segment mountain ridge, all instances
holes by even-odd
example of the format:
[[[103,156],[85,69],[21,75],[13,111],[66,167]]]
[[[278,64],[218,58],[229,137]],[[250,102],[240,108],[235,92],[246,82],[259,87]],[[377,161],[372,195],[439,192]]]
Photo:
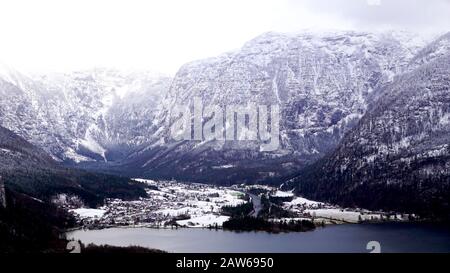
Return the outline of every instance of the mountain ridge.
[[[313,198],[330,201],[349,206],[361,206],[369,208],[382,208],[388,210],[412,211],[446,219],[450,218],[450,207],[448,201],[450,197],[450,137],[450,99],[449,95],[450,83],[449,73],[450,53],[450,35],[446,34],[439,39],[429,47],[418,53],[419,58],[427,61],[419,65],[415,62],[411,62],[410,69],[385,88],[376,103],[346,136],[336,150],[315,164],[307,168],[297,177],[292,178],[285,183],[285,187],[295,187],[298,193]],[[427,52],[432,56],[423,56],[423,52]],[[435,57],[435,52],[440,52],[439,56]],[[441,50],[435,45],[440,44]]]
[[[318,159],[335,147],[345,132],[353,126],[365,112],[371,98],[377,96],[372,92],[377,86],[391,81],[408,63],[422,45],[412,45],[407,38],[405,44],[392,33],[376,34],[361,32],[342,32],[331,34],[306,33],[290,35],[271,32],[262,35],[246,43],[241,49],[204,60],[199,60],[183,65],[174,78],[171,87],[162,103],[165,110],[159,115],[160,126],[152,141],[125,160],[126,169],[133,168],[142,176],[183,178],[200,182],[216,182],[211,178],[220,177],[226,183],[254,183],[271,181],[276,182],[283,173],[291,173]],[[172,143],[169,128],[171,123],[170,112],[176,105],[191,105],[194,97],[202,98],[204,105],[244,105],[250,101],[260,105],[279,104],[282,110],[281,125],[281,147],[273,153],[258,153],[255,143],[222,142],[218,141],[207,143],[196,142]],[[221,166],[234,166],[224,170]]]

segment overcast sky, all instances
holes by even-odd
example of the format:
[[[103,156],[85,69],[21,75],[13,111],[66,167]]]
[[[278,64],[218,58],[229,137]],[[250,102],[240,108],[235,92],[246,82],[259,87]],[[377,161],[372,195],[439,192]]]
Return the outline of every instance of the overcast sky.
[[[174,74],[183,63],[193,60],[212,56],[238,48],[247,41],[267,31],[296,32],[304,28],[327,29],[353,29],[374,30],[395,29],[426,33],[450,31],[450,0],[186,0],[72,0],[0,0],[0,62],[6,63],[20,70],[33,71],[64,71],[103,66],[131,69],[149,69]]]

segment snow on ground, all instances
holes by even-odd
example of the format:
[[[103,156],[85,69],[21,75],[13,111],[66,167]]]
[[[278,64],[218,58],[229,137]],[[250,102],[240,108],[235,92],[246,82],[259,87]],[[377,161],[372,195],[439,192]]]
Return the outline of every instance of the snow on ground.
[[[192,183],[186,184],[174,181],[157,181],[142,179],[135,179],[133,180],[157,187],[146,189],[148,197],[133,201],[125,201],[118,199],[107,199],[105,207],[106,212],[96,225],[100,225],[107,226],[116,224],[121,225],[130,225],[145,224],[149,226],[161,226],[179,216],[188,216],[196,221],[184,226],[203,226],[216,225],[221,226],[223,222],[227,219],[219,216],[224,206],[235,206],[246,202],[243,197],[245,194],[238,190],[225,187],[210,185]]]
[[[179,197],[181,192],[186,200],[182,201],[177,198],[177,201],[169,202],[165,205],[161,205],[167,208],[156,210],[155,213],[164,215],[175,216],[185,215],[198,216],[215,213],[220,213],[222,206],[235,206],[246,202],[238,197],[243,194],[233,190],[207,189],[201,191],[175,187],[169,187],[162,192],[152,191],[148,191],[149,195],[154,199],[159,199],[163,200],[165,194],[171,196],[169,197]],[[173,194],[167,192],[172,192],[175,190]]]
[[[279,222],[286,222],[288,223],[292,221],[298,221],[307,220],[311,220],[310,218],[304,217],[295,217],[293,218],[270,218],[269,221],[278,223]]]
[[[80,209],[74,209],[69,211],[72,212],[76,214],[81,218],[101,218],[106,212],[106,210],[100,209],[78,208]]]
[[[106,149],[101,146],[94,138],[92,135],[91,130],[95,130],[96,125],[92,125],[86,132],[85,138],[79,141],[79,144],[83,146],[90,151],[101,156],[105,160],[103,161],[107,162],[105,155]]]
[[[278,197],[293,197],[294,195],[292,191],[283,191],[277,190],[275,194],[274,194],[271,196]]]
[[[216,169],[227,169],[235,167],[234,165],[223,165],[221,166],[214,166],[211,168]]]
[[[218,225],[216,226],[221,227],[225,221],[226,221],[230,218],[227,216],[221,216],[209,214],[205,215],[193,218],[190,219],[177,221],[177,225],[178,224],[182,226],[193,227],[204,227],[213,226]]]
[[[13,153],[11,150],[7,149],[1,148],[0,151],[11,154],[12,153]]]
[[[322,217],[340,221],[348,222],[353,223],[357,223],[361,220],[375,220],[380,219],[380,214],[367,214],[356,211],[349,211],[341,209],[335,208],[328,208],[324,209],[309,209],[304,211],[314,217]]]
[[[132,178],[132,180],[139,182],[144,183],[148,185],[155,186],[157,185],[157,182],[153,180],[148,179]]]
[[[358,212],[352,211],[346,211],[339,209],[312,209],[310,210],[305,210],[305,212],[310,214],[311,216],[316,217],[320,217],[329,218],[341,221],[352,222],[356,222],[355,223],[359,221],[359,216],[362,215]]]
[[[295,197],[292,201],[288,202],[284,202],[284,205],[287,206],[294,205],[292,206],[304,205],[310,207],[317,207],[321,205],[324,205],[324,203],[319,202],[310,200],[302,197]]]
[[[170,208],[158,210],[157,210],[153,213],[159,214],[166,215],[174,217],[184,215],[195,215],[203,213],[201,212],[203,211],[199,208],[187,207],[183,207],[181,208]]]
[[[64,157],[67,158],[71,159],[77,163],[90,161],[94,161],[93,159],[80,155],[77,153],[71,148],[70,148],[64,153]]]
[[[242,193],[237,191],[231,190],[224,190],[221,192],[219,192],[219,197],[215,197],[211,198],[213,202],[220,203],[221,203],[228,206],[236,206],[242,204],[246,202],[245,200],[239,198],[242,194]]]
[[[105,206],[98,209],[89,209],[83,208],[70,210],[86,222],[86,217],[95,221],[95,226],[106,227],[113,225],[146,225],[152,227],[160,227],[166,224],[172,224],[174,220],[180,225],[186,227],[220,227],[230,218],[221,214],[223,206],[234,206],[248,202],[243,199],[244,192],[257,188],[267,189],[266,193],[278,197],[285,197],[290,202],[283,202],[282,208],[289,211],[292,218],[270,219],[272,221],[284,221],[313,219],[318,223],[332,224],[341,223],[355,223],[389,217],[387,214],[372,212],[362,209],[346,209],[330,204],[319,202],[296,196],[292,191],[282,191],[272,187],[259,185],[224,187],[192,183],[186,184],[173,181],[157,181],[141,179],[134,180],[157,187],[146,189],[148,197],[133,201],[125,201],[118,199],[105,199]],[[404,215],[392,216],[391,220],[407,220]]]

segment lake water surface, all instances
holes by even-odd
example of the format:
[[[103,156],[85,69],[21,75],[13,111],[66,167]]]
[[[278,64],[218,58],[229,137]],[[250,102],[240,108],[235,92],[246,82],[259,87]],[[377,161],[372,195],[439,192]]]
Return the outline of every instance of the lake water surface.
[[[170,252],[202,253],[239,252],[271,253],[332,252],[369,252],[366,248],[368,241],[378,241],[381,245],[381,252],[450,252],[450,228],[426,224],[404,223],[385,223],[381,224],[362,224],[329,226],[310,232],[286,233],[273,234],[262,232],[244,232],[240,233],[228,231],[189,228],[177,229],[126,228],[114,228],[99,230],[79,230],[67,233],[67,238],[80,240],[84,243],[106,244],[118,246],[125,246],[134,245],[164,250]]]

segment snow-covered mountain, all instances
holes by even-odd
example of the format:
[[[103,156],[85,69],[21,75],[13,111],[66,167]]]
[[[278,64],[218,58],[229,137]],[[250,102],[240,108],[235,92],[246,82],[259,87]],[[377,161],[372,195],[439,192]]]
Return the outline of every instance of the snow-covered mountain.
[[[370,106],[369,110],[354,129],[350,131],[339,146],[332,154],[303,172],[297,177],[289,181],[286,185],[295,186],[302,194],[319,199],[332,201],[346,205],[356,205],[372,208],[397,209],[397,210],[422,212],[448,218],[450,209],[449,201],[450,197],[450,35],[446,34],[423,49],[412,59],[405,73],[398,75],[394,81],[381,89],[379,99]]]
[[[162,102],[164,109],[158,117],[160,129],[154,136],[154,140],[127,158],[126,167],[148,176],[174,177],[187,180],[220,182],[227,183],[269,181],[296,171],[334,149],[347,131],[353,127],[364,114],[370,101],[375,97],[375,90],[392,81],[397,74],[401,73],[425,43],[417,37],[406,33],[394,32],[380,33],[348,32],[285,34],[271,32],[260,36],[246,43],[240,50],[209,59],[192,62],[181,67],[174,79],[168,94]],[[169,127],[171,123],[169,111],[178,105],[191,105],[195,97],[201,97],[204,105],[245,105],[252,103],[259,105],[279,105],[281,109],[280,130],[280,148],[272,152],[259,152],[259,143],[238,141],[199,141],[177,142],[171,141]]]
[[[416,35],[400,32],[373,33],[340,31],[326,33],[304,32],[296,34],[267,33],[248,42],[239,50],[208,59],[191,62],[181,67],[174,79],[148,72],[125,72],[103,69],[56,75],[26,76],[10,69],[2,69],[0,75],[0,124],[46,150],[57,160],[80,163],[87,167],[106,168],[112,163],[116,171],[150,177],[172,177],[185,180],[217,183],[258,182],[279,182],[281,177],[295,173],[335,149],[345,134],[357,124],[373,101],[378,99],[384,86],[393,82],[396,76],[423,60],[416,57],[424,54],[426,42]],[[170,127],[173,122],[169,113],[178,105],[191,105],[195,97],[201,98],[204,105],[245,105],[252,103],[259,105],[277,105],[281,108],[279,148],[273,151],[261,153],[259,141],[175,141],[171,139]]]
[[[151,130],[150,126],[158,107],[158,103],[170,84],[170,78],[153,73],[143,72],[121,72],[116,70],[98,69],[73,73],[61,74],[26,76],[12,69],[2,68],[0,75],[0,124],[20,135],[31,142],[43,148],[57,160],[78,162],[95,160],[108,161],[110,148],[119,145],[137,145],[144,140],[146,130]]]

